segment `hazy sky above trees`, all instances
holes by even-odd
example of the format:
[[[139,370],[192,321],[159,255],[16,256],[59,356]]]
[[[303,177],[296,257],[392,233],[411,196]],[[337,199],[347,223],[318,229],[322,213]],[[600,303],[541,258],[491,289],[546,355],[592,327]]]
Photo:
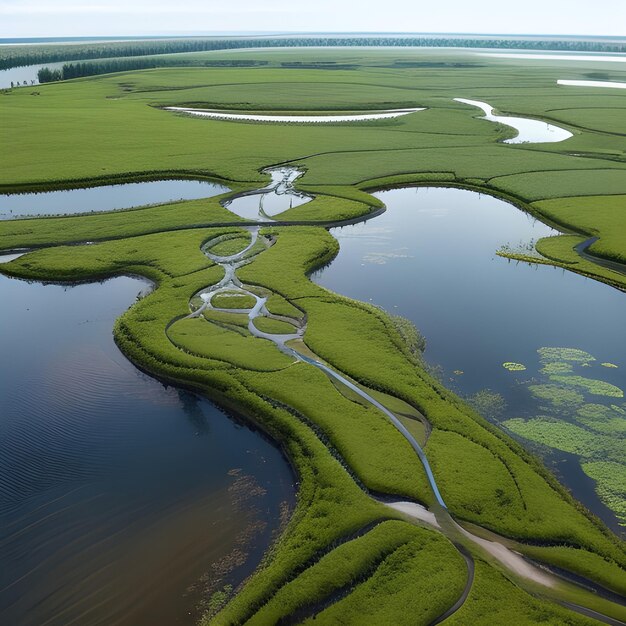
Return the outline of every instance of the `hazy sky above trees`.
[[[0,0],[0,37],[183,34],[210,34],[219,31],[237,32],[244,31],[306,31],[345,32],[354,31],[498,33],[615,35],[626,36],[626,0],[521,0],[517,1],[487,0],[472,2],[465,0],[387,0],[374,2],[369,0],[187,0],[180,2],[161,0]]]

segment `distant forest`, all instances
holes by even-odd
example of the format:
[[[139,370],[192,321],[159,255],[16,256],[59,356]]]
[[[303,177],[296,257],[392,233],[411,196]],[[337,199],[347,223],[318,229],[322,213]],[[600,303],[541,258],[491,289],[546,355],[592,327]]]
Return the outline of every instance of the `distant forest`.
[[[0,69],[8,69],[12,67],[65,61],[131,57],[218,50],[269,47],[303,47],[348,46],[369,47],[384,46],[407,47],[426,47],[513,48],[517,49],[615,53],[626,52],[626,43],[608,41],[576,39],[570,40],[546,39],[517,39],[499,38],[489,39],[477,38],[401,36],[395,37],[291,37],[269,38],[216,38],[151,40],[107,42],[64,45],[51,45],[5,46],[0,51]]]
[[[51,69],[43,67],[37,71],[39,83],[45,83],[82,77],[119,72],[173,66],[237,67],[251,67],[267,65],[268,61],[244,60],[218,60],[212,61],[204,60],[198,61],[177,59],[159,58],[134,59],[122,58],[64,64],[61,69]]]

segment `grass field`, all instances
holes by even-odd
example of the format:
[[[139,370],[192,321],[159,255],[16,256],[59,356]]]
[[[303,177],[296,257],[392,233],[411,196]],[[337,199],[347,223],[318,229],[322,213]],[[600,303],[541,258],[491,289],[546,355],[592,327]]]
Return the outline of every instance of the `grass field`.
[[[185,174],[224,179],[235,192],[268,183],[263,167],[291,161],[307,170],[297,185],[318,198],[279,217],[289,221],[329,222],[360,217],[381,206],[367,191],[383,185],[449,183],[502,195],[574,233],[541,242],[546,260],[618,285],[624,280],[573,256],[572,246],[590,235],[599,236],[591,251],[610,260],[626,260],[626,138],[606,108],[626,115],[626,95],[557,87],[558,78],[583,78],[594,66],[573,71],[555,62],[536,65],[447,51],[274,51],[198,53],[198,59],[245,57],[269,60],[264,67],[156,69],[12,90],[1,93],[0,186],[5,189],[48,188],[73,182]],[[245,316],[208,311],[203,319],[184,319],[194,294],[221,279],[224,272],[199,251],[204,242],[220,237],[210,252],[223,256],[241,251],[250,239],[240,219],[219,205],[223,197],[96,215],[0,222],[0,249],[42,247],[0,268],[9,275],[36,280],[83,280],[128,273],[145,275],[158,285],[117,321],[114,338],[130,360],[170,383],[191,387],[247,416],[281,443],[299,477],[298,504],[290,523],[255,574],[232,596],[224,592],[206,620],[222,624],[315,618],[323,623],[353,623],[359,614],[372,623],[429,623],[455,603],[468,579],[465,561],[443,535],[411,525],[370,496],[379,493],[430,505],[434,499],[424,471],[410,445],[381,413],[342,392],[321,372],[278,351],[272,343],[249,334]],[[430,425],[426,452],[451,515],[516,541],[517,548],[535,559],[573,571],[626,595],[626,560],[623,543],[579,505],[534,457],[425,372],[413,336],[380,309],[330,293],[309,281],[306,274],[333,259],[339,245],[322,226],[273,226],[264,231],[275,243],[237,271],[241,281],[267,290],[270,313],[307,322],[303,345],[331,365],[414,418],[423,415]],[[481,623],[496,603],[500,623],[587,624],[587,620],[550,601],[530,594],[521,581],[475,556],[477,573],[468,599],[450,623]],[[337,111],[424,106],[428,109],[396,120],[338,125],[249,124],[184,117],[159,108],[174,104],[268,111]],[[506,113],[548,118],[571,129],[575,137],[560,144],[500,144],[511,130],[476,119],[476,112],[453,101],[453,97],[481,98]],[[330,70],[279,67],[291,59],[308,60],[316,54],[343,67]],[[261,317],[256,326],[267,332],[292,332],[291,324]],[[223,294],[213,304],[227,309],[250,305],[252,300]],[[607,471],[607,467],[593,466],[589,475]],[[422,424],[414,432],[426,438]],[[626,70],[611,70],[624,79]]]

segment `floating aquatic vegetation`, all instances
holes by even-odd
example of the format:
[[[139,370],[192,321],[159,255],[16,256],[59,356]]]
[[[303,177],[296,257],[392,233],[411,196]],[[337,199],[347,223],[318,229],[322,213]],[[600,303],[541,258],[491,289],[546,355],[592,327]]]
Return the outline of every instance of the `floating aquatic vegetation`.
[[[550,380],[569,386],[580,388],[593,395],[597,395],[620,398],[624,396],[623,390],[605,381],[604,381],[572,375],[551,375]]]
[[[485,417],[492,419],[497,419],[503,415],[507,406],[505,399],[502,395],[489,389],[483,389],[468,397],[467,401],[477,412]]]
[[[545,363],[543,367],[540,370],[540,372],[547,375],[573,373],[573,367],[570,363],[566,362],[555,361]]]
[[[506,421],[502,424],[512,432],[529,440],[546,446],[577,455],[589,460],[609,460],[620,461],[626,457],[626,440],[616,438],[591,432],[579,426],[549,417],[539,417],[529,420],[515,418]]]
[[[618,365],[608,362],[604,362],[600,364],[603,365],[601,366],[608,368],[618,368]]]
[[[596,360],[592,355],[582,350],[574,348],[554,347],[542,347],[537,350],[542,362],[559,361],[572,362],[582,364],[589,363]]]
[[[526,370],[526,366],[520,363],[512,362],[503,362],[503,367],[509,371],[522,371]]]
[[[548,401],[557,409],[573,409],[584,402],[584,396],[575,390],[566,388],[560,385],[550,384],[537,384],[528,386],[531,393],[535,398]]]
[[[413,257],[403,251],[409,248],[400,248],[396,251],[382,252],[371,252],[363,256],[363,262],[381,265],[386,264],[389,260],[398,259],[407,259]]]
[[[597,482],[596,490],[599,496],[608,507],[613,510],[620,521],[621,525],[626,526],[626,465],[614,462],[601,461],[599,462],[590,462],[581,464],[583,471],[591,478]]]
[[[606,434],[611,434],[619,436],[626,435],[626,411],[615,405],[609,406],[594,403],[582,405],[576,412],[575,418],[578,422],[595,431]]]

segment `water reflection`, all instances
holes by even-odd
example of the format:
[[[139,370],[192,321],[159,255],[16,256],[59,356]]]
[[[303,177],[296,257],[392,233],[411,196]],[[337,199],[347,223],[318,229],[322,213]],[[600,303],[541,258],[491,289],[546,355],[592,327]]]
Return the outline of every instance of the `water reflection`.
[[[0,194],[0,220],[27,216],[72,214],[123,209],[153,204],[212,197],[230,191],[227,187],[213,182],[192,180],[163,180],[155,181],[111,185],[36,193]]]
[[[455,98],[455,101],[482,109],[485,114],[484,119],[506,125],[516,129],[518,133],[516,137],[506,140],[502,143],[516,144],[523,143],[547,143],[564,141],[574,135],[570,132],[557,126],[542,121],[525,118],[508,116],[501,116],[493,114],[493,107],[486,103],[478,101],[461,98]]]
[[[3,358],[0,367],[0,562],[0,623],[21,625],[117,623],[132,626],[194,622],[215,584],[238,583],[258,563],[279,523],[281,504],[293,500],[292,472],[278,451],[255,432],[232,421],[211,403],[190,393],[165,386],[134,368],[115,347],[111,332],[114,321],[146,286],[141,280],[124,278],[74,287],[28,283],[0,276],[0,348]],[[230,575],[228,563],[238,565]]]
[[[227,199],[222,203],[225,208],[243,218],[256,221],[272,221],[273,217],[291,208],[302,205],[311,200],[312,196],[296,190],[294,186],[296,180],[304,174],[304,170],[291,166],[270,168],[263,171],[271,176],[271,181],[266,187],[242,193],[232,199]]]

